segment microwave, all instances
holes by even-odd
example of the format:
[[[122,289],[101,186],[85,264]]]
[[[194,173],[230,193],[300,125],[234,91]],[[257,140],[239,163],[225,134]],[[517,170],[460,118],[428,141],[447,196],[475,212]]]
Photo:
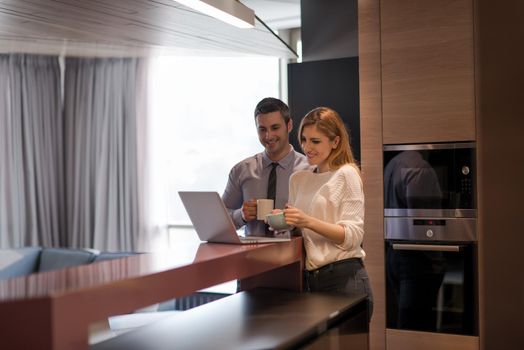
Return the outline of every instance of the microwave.
[[[449,143],[385,145],[383,150],[384,168],[384,217],[423,217],[476,218],[476,175],[475,152],[476,148],[474,142],[455,142]]]

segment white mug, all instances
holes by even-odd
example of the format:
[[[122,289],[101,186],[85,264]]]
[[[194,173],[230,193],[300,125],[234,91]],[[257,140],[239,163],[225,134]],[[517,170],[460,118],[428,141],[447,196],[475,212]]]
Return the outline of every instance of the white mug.
[[[274,201],[271,199],[257,199],[257,220],[264,220],[266,217],[266,215],[270,214],[274,208]]]

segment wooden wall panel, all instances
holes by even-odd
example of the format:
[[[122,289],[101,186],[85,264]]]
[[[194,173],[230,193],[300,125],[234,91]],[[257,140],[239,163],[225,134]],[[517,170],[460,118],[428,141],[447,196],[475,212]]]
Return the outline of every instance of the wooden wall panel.
[[[381,8],[382,80],[384,144],[451,141],[475,140],[475,123],[473,33],[473,0],[428,1],[414,0],[386,0],[380,2]]]
[[[521,218],[524,194],[523,177],[524,149],[522,140],[524,128],[524,106],[523,102],[524,80],[524,51],[521,44],[524,37],[524,2],[520,0],[508,0],[500,3],[487,0],[476,0],[476,29],[477,119],[478,199],[480,310],[480,348],[484,350],[497,349],[524,349],[524,279],[522,258],[524,243],[524,231]]]
[[[428,333],[390,329],[386,329],[387,349],[390,350],[447,350],[451,349],[470,350],[479,350],[479,338],[471,336],[463,336],[451,334],[432,333]]]
[[[360,0],[358,4],[359,31],[360,93],[361,153],[361,160],[365,197],[365,231],[364,246],[367,256],[365,262],[370,278],[374,295],[374,312],[370,327],[370,349],[378,350],[385,349],[385,287],[383,221],[383,196],[382,133],[380,44],[380,29],[379,0]]]
[[[522,165],[524,154],[521,140],[524,127],[524,106],[522,99],[524,88],[524,52],[518,44],[524,36],[524,23],[521,19],[524,8],[524,1],[514,0],[498,3],[488,0],[453,0],[442,2],[411,0],[364,1],[359,0],[359,27],[362,165],[366,195],[366,237],[367,265],[375,291],[376,307],[371,326],[371,349],[432,348],[436,346],[441,348],[524,349],[524,275],[514,268],[522,265],[519,258],[524,244],[520,215],[524,194]],[[422,335],[410,332],[385,329],[382,230],[382,190],[381,117],[383,113],[383,143],[401,143],[470,140],[477,140],[478,185],[480,337],[462,337],[429,333]],[[473,56],[473,29],[475,34]],[[473,2],[476,8],[473,19]]]

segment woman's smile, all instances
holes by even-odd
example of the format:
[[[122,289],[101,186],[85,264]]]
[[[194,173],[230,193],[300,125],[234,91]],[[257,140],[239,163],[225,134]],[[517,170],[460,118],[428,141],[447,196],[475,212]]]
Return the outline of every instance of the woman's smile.
[[[319,155],[315,152],[307,152],[307,154],[306,155],[308,160],[312,160]]]

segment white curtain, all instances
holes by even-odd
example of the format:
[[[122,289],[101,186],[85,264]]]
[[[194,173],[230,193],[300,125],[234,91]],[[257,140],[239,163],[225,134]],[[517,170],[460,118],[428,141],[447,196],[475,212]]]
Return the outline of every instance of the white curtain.
[[[144,154],[137,142],[145,142],[145,128],[146,104],[145,99],[146,75],[146,64],[144,60],[132,58],[116,59],[105,59],[67,58],[65,66],[64,99],[65,132],[67,228],[68,236],[66,245],[73,247],[88,247],[107,250],[136,250],[143,246],[144,225],[142,220],[144,208],[140,206],[142,193],[138,187],[142,182],[140,173],[144,166]]]
[[[31,245],[58,246],[64,234],[63,208],[64,204],[62,135],[63,125],[61,110],[60,85],[60,69],[57,57],[14,54],[0,55],[0,247],[4,248]]]

